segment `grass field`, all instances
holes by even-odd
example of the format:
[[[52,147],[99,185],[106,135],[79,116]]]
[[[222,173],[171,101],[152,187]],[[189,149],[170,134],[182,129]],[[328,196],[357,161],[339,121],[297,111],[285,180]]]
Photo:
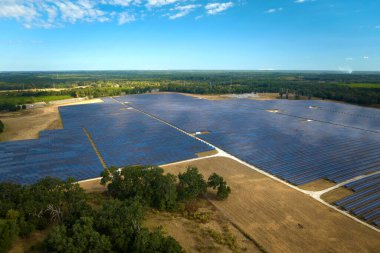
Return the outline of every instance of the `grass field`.
[[[380,83],[352,83],[348,84],[339,84],[343,86],[348,86],[352,88],[360,88],[375,89],[373,88],[378,89],[380,89]]]
[[[27,104],[39,102],[46,102],[60,100],[72,98],[72,97],[67,95],[57,96],[44,96],[34,97],[14,96],[10,96],[2,95],[4,96],[0,96],[0,103],[22,104]]]

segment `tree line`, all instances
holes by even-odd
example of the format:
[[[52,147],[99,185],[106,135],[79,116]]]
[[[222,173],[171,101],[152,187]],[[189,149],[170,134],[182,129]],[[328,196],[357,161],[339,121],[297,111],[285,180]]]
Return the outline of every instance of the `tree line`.
[[[164,174],[163,168],[142,166],[131,166],[120,169],[112,168],[103,172],[101,182],[107,186],[106,200],[96,206],[89,200],[89,196],[72,178],[65,181],[49,177],[45,178],[34,184],[24,186],[11,183],[0,183],[0,252],[7,252],[17,237],[27,237],[37,230],[49,230],[49,233],[42,243],[33,246],[33,250],[39,252],[166,252],[171,253],[184,252],[182,248],[174,238],[165,235],[159,227],[152,231],[143,227],[142,223],[147,210],[152,209],[163,210],[173,212],[184,211],[187,203],[205,195],[208,187],[214,189],[218,200],[225,200],[231,192],[230,188],[222,177],[214,173],[206,181],[196,167],[189,167],[185,172],[175,176],[171,174]]]

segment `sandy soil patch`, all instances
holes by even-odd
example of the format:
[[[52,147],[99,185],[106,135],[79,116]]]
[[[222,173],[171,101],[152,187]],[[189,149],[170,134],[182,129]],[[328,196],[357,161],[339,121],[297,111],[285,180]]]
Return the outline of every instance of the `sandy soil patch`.
[[[0,141],[11,141],[20,140],[35,139],[39,138],[39,132],[46,130],[58,129],[62,129],[62,124],[58,109],[58,105],[53,105],[49,106],[15,112],[8,112],[0,113],[0,119],[5,125],[5,131],[0,134]],[[92,99],[78,102],[59,105],[60,106],[64,106],[84,104],[104,102],[100,99]]]
[[[333,190],[326,193],[321,196],[321,199],[331,204],[338,200],[342,199],[348,196],[353,194],[353,191],[350,190],[344,187],[340,187],[338,188]]]
[[[187,163],[164,166],[167,171],[176,174],[184,171],[187,165],[196,165],[206,177],[215,171],[223,176],[231,186],[232,192],[229,198],[225,202],[213,201],[216,207],[229,219],[241,228],[269,252],[378,252],[380,245],[380,237],[378,233],[307,196],[289,187],[259,173],[231,159],[216,157]]]
[[[315,191],[319,191],[332,187],[336,185],[335,183],[324,179],[320,179],[300,186],[298,187],[304,190]]]

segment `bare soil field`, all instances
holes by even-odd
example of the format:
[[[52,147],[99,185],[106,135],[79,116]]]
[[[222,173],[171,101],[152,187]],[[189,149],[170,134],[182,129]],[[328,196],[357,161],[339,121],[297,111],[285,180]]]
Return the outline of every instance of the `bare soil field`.
[[[13,141],[18,140],[37,139],[39,136],[39,132],[46,130],[58,129],[62,129],[62,123],[59,114],[57,105],[42,107],[28,110],[24,110],[16,112],[8,112],[0,113],[0,119],[5,125],[5,131],[0,134],[0,141]],[[58,105],[61,106],[65,106],[82,104],[93,103],[101,102],[103,100],[97,99],[92,99],[73,103]]]
[[[291,188],[257,172],[233,160],[226,158],[217,157],[181,164],[163,166],[167,172],[176,174],[185,170],[186,166],[191,165],[197,166],[206,178],[214,172],[223,176],[232,188],[232,193],[226,201],[212,201],[219,210],[232,222],[253,238],[268,252],[378,252],[380,245],[380,234],[353,220],[346,216]]]

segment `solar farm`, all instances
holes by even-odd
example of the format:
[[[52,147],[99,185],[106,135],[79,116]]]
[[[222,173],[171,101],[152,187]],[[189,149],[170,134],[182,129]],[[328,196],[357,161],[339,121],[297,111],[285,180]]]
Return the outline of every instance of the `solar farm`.
[[[105,167],[114,166],[118,167],[137,164],[161,165],[196,158],[198,153],[210,151],[216,147],[235,157],[295,186],[301,186],[321,179],[338,184],[342,183],[346,188],[352,190],[353,194],[335,202],[336,206],[380,228],[380,110],[322,101],[299,101],[277,100],[260,101],[244,99],[214,101],[177,94],[145,94],[102,99],[104,103],[59,107],[64,130],[41,131],[40,139],[0,143],[0,181],[6,181],[30,184],[45,176],[53,176],[61,178],[73,177],[77,180],[91,179],[98,176]],[[193,138],[191,134],[204,141]],[[186,132],[181,132],[172,125]]]

